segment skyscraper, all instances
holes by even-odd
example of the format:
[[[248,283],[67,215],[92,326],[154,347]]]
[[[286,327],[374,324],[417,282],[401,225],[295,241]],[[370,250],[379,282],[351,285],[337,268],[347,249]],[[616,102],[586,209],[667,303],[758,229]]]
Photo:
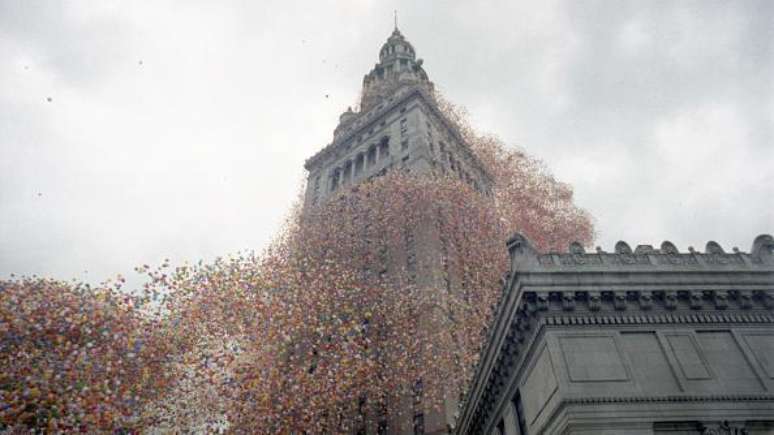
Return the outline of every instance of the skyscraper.
[[[434,88],[414,48],[396,27],[379,51],[379,61],[363,78],[359,107],[355,110],[349,108],[342,114],[334,131],[333,141],[305,162],[308,175],[304,207],[317,207],[339,192],[392,171],[399,171],[418,176],[456,177],[485,196],[491,193],[492,179],[455,126],[442,112],[436,99]],[[411,229],[411,241],[399,252],[391,252],[387,264],[381,265],[387,272],[406,268],[411,270],[411,285],[425,292],[444,291],[454,292],[459,285],[448,271],[444,271],[445,257],[442,236],[430,221]],[[459,388],[450,388],[445,394],[444,404],[440,410],[416,398],[398,406],[402,411],[401,417],[389,416],[388,424],[380,423],[378,430],[390,433],[447,433],[454,423]],[[417,320],[422,328],[443,329],[444,325],[426,316]],[[423,385],[419,378],[413,389]]]
[[[338,126],[334,129],[333,141],[305,162],[308,172],[305,204],[318,204],[342,187],[359,183],[384,174],[390,170],[401,169],[418,174],[454,174],[480,191],[487,192],[491,189],[491,178],[454,127],[439,110],[434,94],[434,87],[423,67],[423,59],[418,59],[414,48],[396,28],[379,51],[379,61],[363,78],[359,110],[348,109],[341,114]]]

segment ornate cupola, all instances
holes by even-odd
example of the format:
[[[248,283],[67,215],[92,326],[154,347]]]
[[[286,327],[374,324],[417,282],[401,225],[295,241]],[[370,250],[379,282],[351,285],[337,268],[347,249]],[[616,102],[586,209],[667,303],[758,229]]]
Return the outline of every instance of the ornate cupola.
[[[369,73],[364,76],[361,98],[361,111],[365,111],[376,105],[383,99],[394,93],[397,89],[405,85],[421,85],[429,91],[433,91],[433,85],[422,67],[423,59],[416,59],[416,54],[412,44],[408,42],[396,27],[391,35],[381,48],[379,55],[380,60]]]

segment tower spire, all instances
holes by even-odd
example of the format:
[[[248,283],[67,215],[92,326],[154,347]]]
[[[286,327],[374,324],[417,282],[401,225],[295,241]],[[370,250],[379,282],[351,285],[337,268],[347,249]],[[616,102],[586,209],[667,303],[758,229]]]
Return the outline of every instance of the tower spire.
[[[397,11],[395,8],[394,13],[394,30],[396,31],[398,30],[397,21]]]

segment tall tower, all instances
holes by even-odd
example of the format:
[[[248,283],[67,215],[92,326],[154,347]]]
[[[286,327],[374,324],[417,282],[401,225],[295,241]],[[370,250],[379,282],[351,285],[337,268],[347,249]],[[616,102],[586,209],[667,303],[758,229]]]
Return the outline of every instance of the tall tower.
[[[423,67],[423,59],[417,59],[415,50],[396,27],[379,52],[379,61],[363,79],[359,111],[349,109],[340,115],[338,126],[334,130],[333,141],[305,162],[308,176],[305,198],[305,205],[319,204],[340,188],[376,177],[396,168],[419,174],[454,174],[482,192],[490,192],[492,183],[490,177],[458,132],[439,110],[434,97],[434,87]]]
[[[379,51],[379,61],[363,78],[359,110],[347,109],[340,117],[338,126],[334,130],[333,141],[305,162],[308,175],[304,207],[313,207],[323,203],[338,191],[396,170],[419,176],[455,176],[486,196],[492,191],[492,179],[453,124],[447,119],[439,108],[434,95],[434,86],[424,69],[422,60],[417,58],[414,48],[396,27]],[[411,262],[413,284],[422,291],[453,291],[457,284],[450,273],[438,273],[446,262],[442,237],[430,222],[412,228],[413,242],[400,252],[393,252],[385,270],[398,269],[400,261]],[[458,391],[446,391],[442,411],[408,399],[400,417],[390,416],[386,433],[440,434],[448,432],[454,420]],[[446,330],[443,325],[434,322],[428,316],[418,320],[425,331]],[[378,433],[384,433],[380,422]]]

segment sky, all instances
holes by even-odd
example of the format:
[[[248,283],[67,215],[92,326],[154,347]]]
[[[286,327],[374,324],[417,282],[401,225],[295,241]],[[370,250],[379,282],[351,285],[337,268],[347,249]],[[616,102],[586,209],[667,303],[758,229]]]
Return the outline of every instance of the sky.
[[[0,0],[0,280],[13,273],[97,282],[142,264],[195,262],[243,251],[262,251],[279,229],[303,186],[303,161],[330,142],[340,113],[356,101],[362,79],[378,59],[378,50],[392,31],[394,9],[398,11],[398,27],[416,49],[432,82],[453,102],[468,109],[473,125],[544,161],[556,178],[574,186],[576,203],[594,215],[598,237],[594,243],[610,251],[617,240],[656,246],[669,239],[681,250],[702,249],[709,239],[747,252],[755,235],[774,232],[774,24],[774,2],[768,1],[396,1],[155,1],[151,2]]]

